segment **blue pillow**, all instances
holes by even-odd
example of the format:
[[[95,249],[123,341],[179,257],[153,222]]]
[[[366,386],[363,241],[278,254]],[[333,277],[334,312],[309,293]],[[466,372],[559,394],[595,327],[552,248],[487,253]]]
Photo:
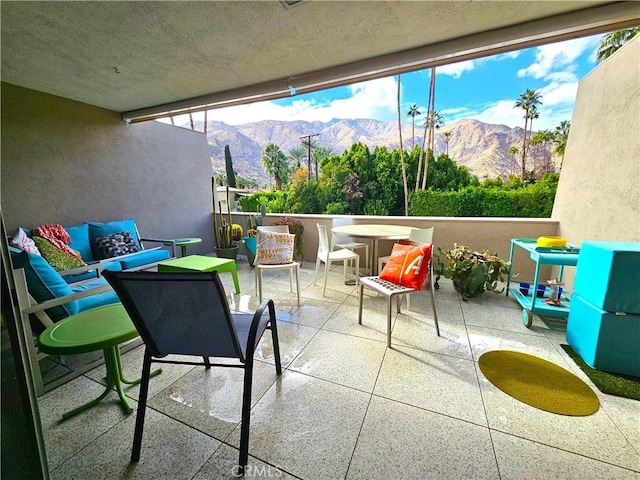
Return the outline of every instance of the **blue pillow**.
[[[81,257],[85,263],[89,263],[94,260],[94,259],[89,236],[89,226],[86,222],[80,225],[66,226],[64,227],[71,239],[70,248],[78,251]]]
[[[133,218],[104,223],[100,222],[88,222],[89,232],[89,237],[93,254],[95,259],[105,259],[96,242],[98,238],[112,234],[127,231],[131,234],[137,247],[142,250],[138,237],[135,222]]]
[[[14,269],[24,269],[29,292],[38,303],[72,294],[74,293],[71,288],[58,273],[41,256],[24,251],[18,253],[12,253],[12,260]],[[57,321],[79,312],[78,301],[72,301],[61,306],[50,308],[45,311],[53,321]]]

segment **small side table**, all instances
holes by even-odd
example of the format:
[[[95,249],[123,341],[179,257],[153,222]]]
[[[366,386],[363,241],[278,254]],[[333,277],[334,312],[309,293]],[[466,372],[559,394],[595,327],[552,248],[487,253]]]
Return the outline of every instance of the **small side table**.
[[[230,272],[232,276],[235,288],[235,293],[240,295],[240,288],[237,275],[236,262],[232,259],[228,259],[198,255],[188,255],[190,256],[163,261],[158,263],[158,272],[179,272],[190,271],[209,272],[216,271],[220,273],[225,272]]]
[[[138,333],[128,314],[121,303],[117,303],[87,310],[66,318],[47,328],[39,338],[39,347],[42,352],[57,355],[62,355],[86,353],[102,349],[105,361],[107,386],[104,392],[97,398],[83,405],[63,414],[63,421],[97,404],[115,387],[120,399],[122,408],[126,414],[130,414],[133,410],[130,402],[125,395],[122,389],[122,383],[129,384],[138,384],[140,380],[127,380],[123,374],[119,344],[137,337]],[[157,375],[162,370],[156,370],[151,375]]]
[[[187,257],[186,250],[188,245],[194,245],[202,243],[202,238],[183,238],[173,239],[173,243],[168,242],[163,245],[170,246],[173,244],[177,246],[181,247],[181,257]]]

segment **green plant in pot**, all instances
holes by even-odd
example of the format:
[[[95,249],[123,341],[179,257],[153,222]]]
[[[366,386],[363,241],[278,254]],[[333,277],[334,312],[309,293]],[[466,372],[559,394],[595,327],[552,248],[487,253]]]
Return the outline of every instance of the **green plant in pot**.
[[[216,246],[216,255],[221,258],[230,258],[235,260],[237,257],[238,246],[234,241],[233,226],[230,209],[228,207],[226,218],[223,218],[221,202],[218,202],[218,213],[214,212],[213,220],[214,226],[214,238]],[[229,197],[229,190],[227,186],[227,205],[230,206]]]
[[[494,293],[500,293],[504,291],[504,287],[498,290],[498,282],[504,282],[509,272],[511,266],[510,262],[505,261],[486,248],[483,252],[478,252],[462,245],[454,244],[454,248],[444,252],[439,246],[434,269],[435,273],[453,281],[454,289],[461,294],[465,301],[469,298],[473,298],[487,290]]]

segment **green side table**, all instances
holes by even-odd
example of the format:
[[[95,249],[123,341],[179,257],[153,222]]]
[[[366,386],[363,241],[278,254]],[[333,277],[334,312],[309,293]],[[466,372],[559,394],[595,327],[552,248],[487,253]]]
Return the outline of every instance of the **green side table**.
[[[187,257],[186,251],[188,245],[194,245],[202,243],[202,239],[193,237],[194,238],[183,238],[173,239],[173,243],[177,246],[181,247],[181,257]],[[169,246],[173,244],[168,242],[163,245]]]
[[[240,288],[237,273],[236,263],[235,260],[197,255],[192,255],[184,257],[158,262],[158,272],[180,272],[191,271],[208,272],[215,271],[220,272],[230,272],[232,276],[235,288],[235,293],[240,295]]]
[[[115,387],[120,399],[123,411],[127,414],[131,413],[133,409],[130,402],[122,390],[122,383],[129,384],[138,384],[140,380],[127,380],[123,374],[119,344],[138,337],[138,333],[128,314],[121,303],[117,303],[87,310],[66,318],[47,328],[39,337],[39,347],[42,352],[55,355],[64,355],[86,353],[102,349],[107,373],[106,378],[107,385],[105,391],[97,398],[83,405],[63,414],[63,421],[97,404]],[[162,370],[156,370],[151,375],[157,375]]]

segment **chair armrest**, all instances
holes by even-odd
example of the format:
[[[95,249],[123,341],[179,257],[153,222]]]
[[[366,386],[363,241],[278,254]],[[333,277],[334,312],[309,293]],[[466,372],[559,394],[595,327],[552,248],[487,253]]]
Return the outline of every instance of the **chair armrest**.
[[[88,263],[84,266],[71,269],[58,271],[61,276],[69,276],[76,275],[92,271],[93,270],[97,270],[97,276],[100,277],[103,269],[103,265],[100,261]]]
[[[46,302],[37,303],[33,304],[28,307],[22,309],[23,313],[28,314],[35,313],[68,303],[76,300],[112,290],[111,285],[105,285],[93,289],[84,291],[45,301]]]
[[[140,242],[144,242],[161,243],[166,246],[170,246],[171,248],[172,254],[172,258],[176,256],[175,252],[176,246],[176,240],[172,239],[160,239],[144,238],[140,238]],[[155,248],[159,248],[161,247],[157,247]]]

